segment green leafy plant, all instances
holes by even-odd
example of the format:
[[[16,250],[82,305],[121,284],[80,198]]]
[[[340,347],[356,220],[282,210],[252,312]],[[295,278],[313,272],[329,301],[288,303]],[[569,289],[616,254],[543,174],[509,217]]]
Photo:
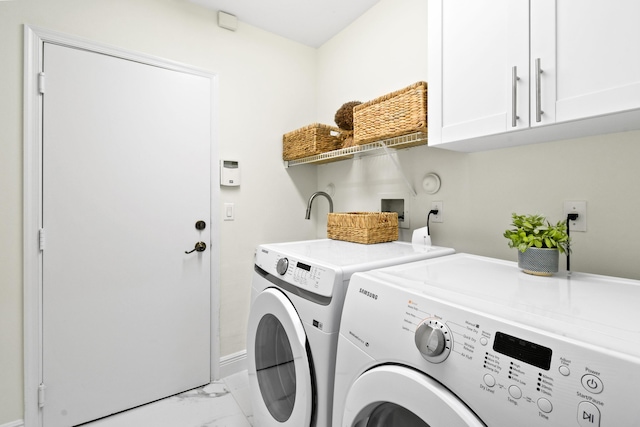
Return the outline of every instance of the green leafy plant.
[[[513,212],[512,217],[512,225],[515,229],[509,229],[504,232],[504,237],[509,240],[509,247],[516,248],[524,253],[529,247],[544,248],[557,248],[560,253],[570,253],[570,239],[567,233],[566,221],[559,221],[556,225],[552,225],[543,215],[519,215]]]

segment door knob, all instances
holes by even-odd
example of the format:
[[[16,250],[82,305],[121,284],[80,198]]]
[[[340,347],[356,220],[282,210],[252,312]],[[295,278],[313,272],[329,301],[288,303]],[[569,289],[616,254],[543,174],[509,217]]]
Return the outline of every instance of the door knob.
[[[206,244],[203,242],[197,242],[195,245],[194,249],[193,249],[190,251],[185,251],[185,254],[189,254],[195,252],[193,251],[202,252],[206,250]]]

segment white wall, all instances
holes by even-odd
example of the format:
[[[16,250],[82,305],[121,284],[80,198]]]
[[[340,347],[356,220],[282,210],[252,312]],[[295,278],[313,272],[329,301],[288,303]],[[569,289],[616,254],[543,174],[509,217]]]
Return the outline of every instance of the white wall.
[[[561,219],[564,200],[587,200],[587,233],[572,232],[573,242],[572,270],[640,279],[640,271],[636,265],[640,247],[640,231],[635,225],[633,214],[640,211],[640,199],[637,195],[637,183],[640,177],[637,161],[640,155],[640,132],[628,132],[566,141],[560,141],[472,154],[456,153],[424,146],[398,151],[395,155],[419,196],[410,199],[411,228],[426,226],[426,217],[433,201],[444,201],[443,224],[430,224],[433,244],[452,247],[459,251],[516,260],[516,252],[508,247],[501,233],[509,227],[512,213],[545,213],[553,222]],[[343,102],[353,99],[366,101],[421,80],[427,80],[427,2],[422,0],[383,0],[351,26],[319,49],[318,114],[320,121],[332,123],[335,112]],[[337,211],[380,210],[380,194],[408,195],[408,190],[390,159],[382,155],[318,166],[318,190],[335,185],[334,203]],[[442,181],[441,191],[434,195],[427,195],[421,188],[423,177],[430,172],[438,173]],[[326,228],[318,222],[318,235],[324,235]],[[404,232],[402,238],[410,241],[411,232]]]
[[[318,49],[318,116],[320,122],[334,124],[335,113],[343,103],[354,100],[364,102],[403,88],[419,81],[427,81],[427,29],[426,25],[427,11],[427,2],[423,0],[382,0],[346,29]],[[414,202],[391,160],[385,157],[368,158],[318,166],[319,189],[324,189],[329,184],[335,185],[334,206],[335,211],[380,211],[380,194],[408,198],[410,205]],[[318,221],[317,226],[318,236],[326,236],[326,222]],[[401,230],[405,238],[409,231]]]
[[[221,354],[228,355],[245,349],[245,332],[249,306],[250,286],[254,248],[258,243],[311,238],[315,233],[313,222],[304,221],[306,200],[316,187],[315,169],[308,167],[285,170],[281,158],[281,138],[283,133],[315,121],[316,50],[281,38],[241,23],[236,33],[217,28],[215,12],[183,0],[18,0],[0,2],[0,51],[2,59],[0,86],[0,314],[0,425],[23,418],[22,241],[22,150],[23,24],[33,25],[187,64],[219,74],[219,127],[218,134],[220,158],[241,161],[242,185],[238,188],[222,188],[221,201],[236,203],[236,221],[220,223],[222,240],[221,282]]]
[[[427,80],[427,52],[426,48],[427,32],[426,22],[427,0],[381,0],[363,16],[318,49],[318,118],[320,122],[334,124],[334,114],[343,103],[354,100],[365,102],[421,80]]]

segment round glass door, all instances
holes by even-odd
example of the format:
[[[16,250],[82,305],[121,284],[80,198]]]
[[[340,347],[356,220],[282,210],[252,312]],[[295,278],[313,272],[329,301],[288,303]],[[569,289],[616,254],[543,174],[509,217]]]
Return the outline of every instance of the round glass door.
[[[254,417],[266,426],[276,425],[282,427],[302,427],[310,425],[314,408],[313,403],[314,390],[312,386],[311,358],[306,345],[306,333],[295,308],[282,292],[276,289],[268,288],[258,294],[252,304],[249,317],[247,345],[249,384]]]
[[[261,394],[268,410],[274,419],[280,422],[286,422],[291,415],[295,404],[296,380],[296,373],[292,349],[289,340],[282,324],[273,314],[267,314],[259,322],[256,334],[255,344],[256,354],[255,352],[256,373]]]
[[[422,420],[415,414],[409,410],[393,403],[386,402],[376,407],[365,422],[367,427],[401,426],[406,427],[431,427]]]
[[[486,427],[469,408],[444,386],[424,374],[405,367],[388,365],[377,367],[366,372],[357,378],[349,390],[344,406],[343,421],[341,425],[355,427],[385,427],[392,426],[415,427]]]

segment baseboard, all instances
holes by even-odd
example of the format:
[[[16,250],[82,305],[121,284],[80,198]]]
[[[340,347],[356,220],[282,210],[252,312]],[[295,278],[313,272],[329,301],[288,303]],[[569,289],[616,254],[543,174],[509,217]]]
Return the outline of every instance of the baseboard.
[[[247,369],[247,357],[246,350],[245,350],[229,355],[221,357],[220,362],[220,375],[222,379],[229,376],[240,372]]]
[[[11,422],[0,425],[0,427],[24,427],[24,421],[22,420],[17,420],[12,422]]]

